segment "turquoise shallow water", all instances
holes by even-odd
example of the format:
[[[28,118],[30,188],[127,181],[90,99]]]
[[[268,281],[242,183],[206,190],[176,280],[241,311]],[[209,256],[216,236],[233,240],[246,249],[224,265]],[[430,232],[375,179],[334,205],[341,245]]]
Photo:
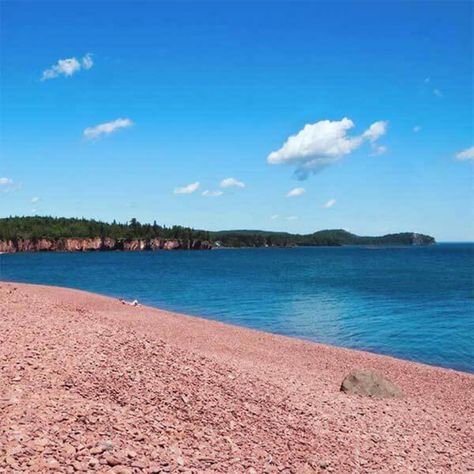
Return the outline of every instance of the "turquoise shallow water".
[[[356,348],[436,365],[474,372],[474,244],[439,244],[431,247],[368,248],[353,247],[274,249],[231,249],[210,251],[77,253],[41,253],[0,255],[0,279],[72,287],[128,299],[138,299],[141,303],[267,331],[345,347]]]

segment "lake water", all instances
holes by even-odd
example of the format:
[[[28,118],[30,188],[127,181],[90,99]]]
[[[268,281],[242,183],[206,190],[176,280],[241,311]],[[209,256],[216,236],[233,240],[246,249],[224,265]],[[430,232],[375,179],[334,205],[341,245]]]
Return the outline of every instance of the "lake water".
[[[210,251],[67,253],[41,253],[0,255],[0,279],[78,288],[108,295],[138,300],[145,304],[276,333],[352,348],[356,348],[436,365],[474,372],[474,244],[440,244],[428,247],[370,248],[353,247],[270,249],[231,249]]]

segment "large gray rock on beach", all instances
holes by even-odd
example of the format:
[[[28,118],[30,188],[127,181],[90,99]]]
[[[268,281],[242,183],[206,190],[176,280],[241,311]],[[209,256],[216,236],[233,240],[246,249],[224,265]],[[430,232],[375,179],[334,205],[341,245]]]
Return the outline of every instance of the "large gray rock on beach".
[[[370,370],[355,370],[345,377],[341,386],[341,391],[348,393],[377,398],[391,398],[404,396],[402,390],[392,382],[380,374]]]

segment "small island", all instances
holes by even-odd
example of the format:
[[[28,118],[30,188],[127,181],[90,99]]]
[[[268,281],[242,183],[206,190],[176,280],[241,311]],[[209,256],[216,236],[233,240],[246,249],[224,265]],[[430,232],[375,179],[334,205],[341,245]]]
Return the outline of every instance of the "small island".
[[[165,227],[156,223],[143,225],[135,218],[126,223],[114,222],[110,223],[89,219],[63,218],[32,216],[30,217],[10,217],[0,219],[0,253],[6,253],[48,251],[114,251],[177,250],[181,249],[196,250],[206,250],[217,248],[328,246],[361,245],[373,246],[420,245],[435,244],[435,239],[431,236],[413,232],[394,233],[381,236],[359,236],[342,229],[317,231],[311,234],[296,234],[257,230],[206,231],[180,226]]]

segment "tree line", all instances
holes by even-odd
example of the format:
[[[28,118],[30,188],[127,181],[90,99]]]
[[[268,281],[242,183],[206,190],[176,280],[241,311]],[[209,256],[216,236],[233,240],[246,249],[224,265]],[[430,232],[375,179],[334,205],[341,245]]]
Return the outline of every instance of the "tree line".
[[[254,230],[238,230],[214,232],[176,225],[169,227],[159,224],[140,223],[135,217],[124,223],[114,221],[110,223],[92,219],[78,218],[68,218],[45,216],[36,216],[20,217],[14,217],[0,218],[0,240],[37,240],[42,238],[55,240],[66,238],[111,238],[116,240],[147,239],[181,240],[186,241],[198,240],[212,242],[215,246],[232,247],[255,247],[274,246],[278,247],[297,246],[329,246],[352,245],[423,245],[435,243],[435,239],[430,236],[410,232],[391,234],[378,237],[370,237],[358,236],[341,229],[319,231],[311,234],[292,234],[284,232],[277,232]]]
[[[116,221],[109,223],[91,219],[77,218],[60,218],[45,216],[34,216],[32,217],[10,217],[0,219],[0,239],[5,240],[20,239],[25,240],[72,238],[85,238],[108,237],[117,240],[142,239],[187,239],[210,240],[209,232],[176,225],[171,227],[163,226],[156,223],[150,224],[143,224],[134,218],[124,224]]]

